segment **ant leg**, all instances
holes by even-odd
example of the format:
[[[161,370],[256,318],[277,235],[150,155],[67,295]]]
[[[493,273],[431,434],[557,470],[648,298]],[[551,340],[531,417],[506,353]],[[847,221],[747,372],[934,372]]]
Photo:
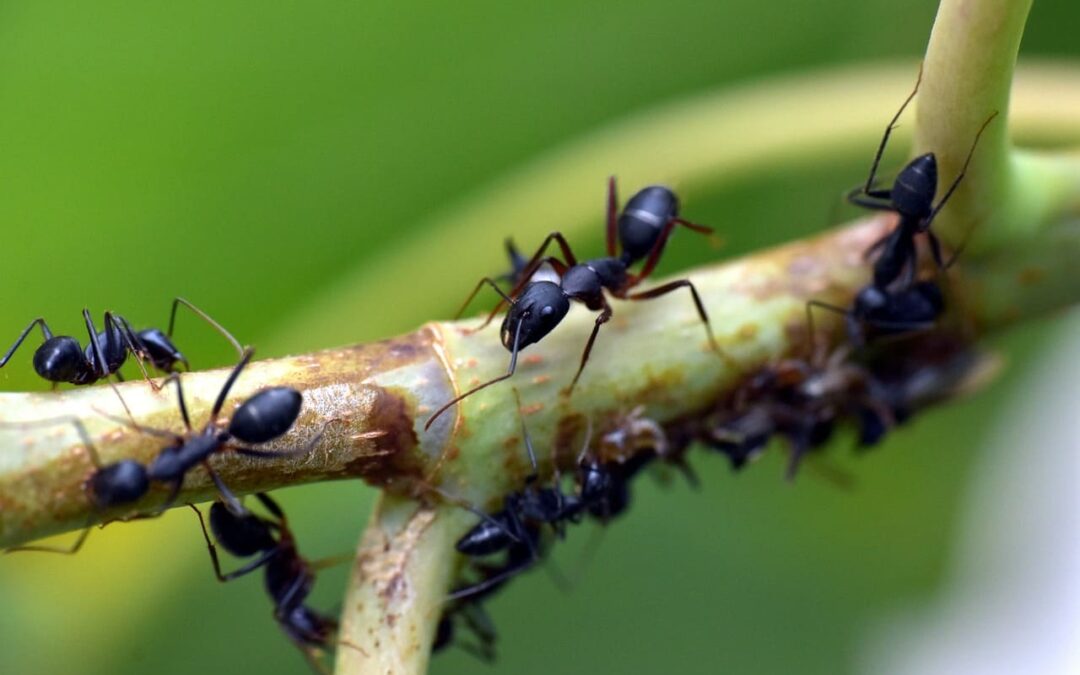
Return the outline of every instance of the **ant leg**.
[[[551,258],[544,259],[544,253],[553,241],[558,243],[567,267],[571,267],[577,265],[577,259],[565,238],[559,231],[549,233],[537,251],[523,270],[520,279],[508,295],[512,298],[517,297],[533,275],[546,260],[550,262]]]
[[[639,273],[631,277],[624,287],[629,288],[637,285],[652,273],[659,261],[661,255],[666,245],[667,241],[677,222],[673,219],[664,224],[657,239],[649,253]]]
[[[426,487],[437,494],[445,501],[468,511],[499,530],[515,543],[521,543],[521,538],[505,525],[464,499],[450,494],[439,488],[432,486]]]
[[[885,211],[894,211],[896,210],[891,201],[891,190],[874,190],[866,194],[861,187],[854,189],[847,194],[847,201],[855,205],[872,210]]]
[[[242,352],[241,360],[234,368],[223,386],[219,394],[211,411],[208,424],[212,424],[216,419],[222,408],[229,392],[240,374],[250,361],[253,355],[254,349],[251,347],[247,347]],[[177,383],[178,391],[180,386],[178,378]],[[184,398],[181,394],[181,402]]]
[[[176,372],[168,376],[162,386],[166,386],[171,381],[175,382],[179,407],[185,427],[190,432],[192,428],[180,377]],[[213,413],[211,419],[213,422]]]
[[[60,417],[19,422],[0,422],[0,428],[31,428],[39,426],[46,427],[64,424],[72,424],[76,429],[94,467],[100,469],[103,465],[89,434],[81,419],[75,416],[60,416]]]
[[[965,175],[971,161],[979,140],[982,134],[990,123],[997,116],[998,112],[996,111],[990,115],[980,128],[975,137],[959,173],[938,204],[931,212],[923,224],[921,229],[925,230],[929,228],[937,213],[943,208],[959,185]]]
[[[301,448],[290,450],[264,450],[229,444],[225,445],[224,447],[240,454],[253,457],[270,459],[277,458],[284,458],[309,454],[321,440],[328,426],[333,423],[346,421],[340,417],[327,421],[319,431]]]
[[[586,364],[600,329],[602,325],[609,321],[613,313],[605,298],[603,309],[596,319],[592,331],[584,349],[579,367],[571,383],[565,392],[568,397],[572,392],[581,375]]]
[[[115,422],[122,424],[139,432],[156,437],[172,439],[177,442],[181,442],[184,437],[171,431],[144,426],[137,423],[134,418],[130,410],[115,384],[108,382],[119,399],[124,410],[127,416],[126,418],[111,414],[99,409],[95,406],[91,406],[96,413]],[[161,386],[167,386],[168,380]]]
[[[522,403],[518,389],[514,386],[513,391],[517,404],[518,415],[521,423],[522,434],[528,457],[530,461],[532,469],[532,473],[525,479],[526,484],[534,482],[538,477],[538,465],[535,452],[528,429],[521,414]]]
[[[511,352],[511,357],[508,369],[506,373],[493,379],[479,385],[454,398],[442,406],[431,415],[424,426],[424,430],[427,431],[435,420],[447,410],[462,400],[487,387],[510,378],[515,372],[519,350],[520,338],[523,322],[519,321],[516,329]]]
[[[355,557],[355,552],[350,552],[315,560],[306,561],[308,568],[312,571],[317,571],[332,568],[352,561]]]
[[[633,301],[656,298],[683,287],[687,287],[691,294],[700,318],[705,327],[709,342],[713,350],[732,366],[736,365],[728,354],[720,348],[714,336],[708,316],[701,298],[692,282],[688,279],[680,279],[649,290],[628,295],[625,299]]]
[[[172,337],[178,306],[183,305],[212,327],[230,342],[240,356],[243,357],[243,348],[235,337],[219,323],[202,310],[197,307],[187,300],[181,297],[177,297],[173,299],[167,336]]]
[[[215,575],[219,582],[225,583],[250,573],[267,564],[273,556],[277,555],[279,551],[276,547],[265,552],[257,559],[229,573],[223,573],[215,546],[210,537],[201,511],[194,505],[189,503],[188,505],[198,516],[201,528],[213,566]]]
[[[486,326],[498,312],[504,304],[513,304],[513,299],[497,286],[496,281],[489,277],[484,277],[479,281],[474,289],[468,296],[454,316],[454,320],[459,319],[472,301],[480,291],[484,284],[488,284],[499,294],[502,299],[482,326],[475,330],[479,330]]]
[[[286,524],[286,517],[283,511],[274,499],[269,496],[269,494],[262,492],[258,492],[255,496],[271,514],[275,516],[281,525]]]
[[[536,560],[535,554],[533,557],[525,557],[508,565],[502,572],[475,584],[451,592],[447,597],[448,602],[471,597],[477,595],[483,594],[490,589],[498,586],[514,576],[526,570],[534,564]]]
[[[905,100],[890,122],[885,131],[876,153],[866,182],[862,190],[863,194],[871,194],[881,159],[888,142],[891,133],[896,126],[898,120],[905,109],[913,99],[918,91],[921,82],[922,74],[922,64],[920,64],[919,72],[917,78],[914,88]]]
[[[683,226],[695,232],[703,234],[713,234],[714,228],[689,221],[680,217],[672,218],[672,220],[675,224]]]
[[[14,353],[24,341],[35,325],[40,326],[42,332],[45,340],[51,339],[53,335],[42,317],[38,317],[31,322],[22,332],[17,339],[0,360],[0,369],[6,364]]]
[[[618,208],[616,178],[613,174],[608,181],[607,209],[606,248],[609,257],[615,257],[617,253],[617,222]]]
[[[108,365],[105,360],[102,348],[98,339],[96,328],[87,308],[84,308],[82,312],[89,336],[90,342],[96,362],[95,374],[99,380],[107,377],[111,374],[108,370]],[[108,325],[105,330],[108,331]]]
[[[145,346],[133,331],[125,318],[106,311],[104,317],[104,322],[106,335],[111,335],[110,328],[116,328],[120,334],[128,350],[135,356],[135,360],[145,380],[156,393],[165,385],[158,385],[153,382],[146,369],[144,363],[146,352]],[[117,378],[123,381],[121,374],[116,371]]]
[[[81,548],[85,542],[92,528],[93,521],[93,517],[87,520],[86,525],[78,537],[71,546],[65,548],[36,545],[28,545],[12,547],[4,550],[5,554],[20,552],[35,552],[52,553],[66,555],[72,555],[77,553]]]
[[[225,484],[217,473],[210,465],[208,461],[204,461],[203,465],[209,475],[214,483],[224,503],[231,513],[240,516],[248,515],[250,513],[230,489]],[[180,483],[178,482],[172,498],[167,504],[171,505],[172,501],[175,501],[175,495],[179,492]]]

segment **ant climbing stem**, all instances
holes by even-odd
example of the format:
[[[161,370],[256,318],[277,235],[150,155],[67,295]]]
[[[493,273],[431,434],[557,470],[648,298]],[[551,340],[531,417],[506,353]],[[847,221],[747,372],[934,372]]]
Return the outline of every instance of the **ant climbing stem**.
[[[900,218],[895,228],[867,249],[867,258],[880,251],[874,263],[874,285],[884,288],[904,274],[908,285],[914,282],[918,269],[915,236],[925,234],[933,258],[939,269],[945,270],[949,265],[942,256],[941,245],[931,227],[937,215],[949,201],[965,176],[983,131],[996,116],[997,111],[990,115],[977,132],[961,169],[935,206],[934,201],[937,190],[938,176],[937,159],[933,152],[926,153],[911,160],[897,175],[890,189],[875,188],[877,173],[884,150],[898,119],[918,91],[922,73],[921,69],[914,88],[887,126],[874,158],[866,183],[850,191],[847,196],[849,202],[868,209],[895,212]]]

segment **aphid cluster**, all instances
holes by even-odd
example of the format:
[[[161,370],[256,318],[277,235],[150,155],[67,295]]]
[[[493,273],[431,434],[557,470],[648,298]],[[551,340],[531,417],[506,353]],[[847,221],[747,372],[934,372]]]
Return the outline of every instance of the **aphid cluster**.
[[[676,468],[697,484],[685,456],[693,440],[727,457],[735,469],[743,468],[777,438],[789,448],[788,477],[793,478],[806,455],[819,448],[843,425],[854,427],[858,446],[871,447],[930,400],[952,395],[981,365],[965,342],[934,330],[945,306],[940,277],[956,259],[959,249],[947,260],[930,226],[962,181],[986,123],[976,133],[964,165],[936,204],[937,162],[932,152],[916,158],[901,170],[890,189],[876,187],[877,170],[891,132],[914,90],[886,128],[865,183],[847,196],[857,206],[897,213],[898,225],[866,252],[873,278],[845,308],[814,300],[807,303],[809,332],[805,357],[791,357],[744,374],[742,383],[712,411],[664,429],[636,408],[615,420],[604,420],[595,449],[589,420],[576,461],[561,464],[553,451],[550,475],[543,475],[524,416],[520,434],[532,470],[520,485],[501,497],[501,507],[490,513],[433,488],[433,492],[474,512],[479,521],[455,543],[464,563],[438,623],[433,650],[457,644],[484,660],[494,659],[497,634],[483,604],[517,575],[537,565],[572,526],[590,519],[604,525],[628,511],[632,480],[657,464]],[[227,452],[264,460],[308,453],[321,441],[322,430],[294,450],[256,448],[286,435],[300,416],[303,394],[289,386],[264,389],[238,404],[227,422],[220,419],[231,390],[254,356],[214,319],[179,297],[173,303],[168,330],[134,330],[124,316],[106,311],[101,332],[83,309],[88,341],[85,346],[72,336],[55,336],[42,317],[31,321],[0,360],[2,368],[38,326],[44,339],[33,355],[33,368],[47,382],[84,385],[116,377],[130,354],[153,389],[175,384],[183,433],[148,427],[127,418],[120,420],[134,431],[162,440],[160,449],[147,465],[129,458],[104,465],[79,420],[59,420],[77,426],[93,465],[84,487],[95,513],[138,502],[157,488],[166,491],[161,507],[140,517],[154,517],[174,504],[189,473],[200,466],[213,481],[219,496],[209,510],[209,529],[195,506],[216,577],[224,583],[261,570],[276,623],[318,671],[322,652],[337,645],[335,620],[308,605],[318,564],[302,557],[282,508],[268,494],[256,494],[263,513],[251,512],[219,477],[213,463]],[[461,310],[487,285],[502,298],[479,328],[487,326],[505,306],[499,340],[510,355],[507,371],[446,402],[425,420],[424,429],[472,394],[513,376],[520,353],[556,329],[576,301],[597,315],[576,372],[561,395],[570,397],[585,368],[602,327],[613,315],[612,300],[645,301],[685,288],[693,301],[711,348],[725,360],[695,285],[685,278],[637,291],[653,273],[674,230],[680,226],[702,234],[713,230],[681,218],[679,198],[669,188],[653,185],[636,192],[619,210],[615,179],[609,179],[606,212],[606,256],[581,261],[561,232],[551,232],[529,258],[507,240],[508,272],[480,280]],[[206,421],[196,430],[189,415],[181,378],[191,365],[172,340],[178,307],[186,307],[218,331],[236,348],[239,358],[220,389]],[[817,347],[812,310],[819,307],[844,316],[844,340],[831,348]],[[246,562],[233,572],[223,573],[217,547]],[[920,260],[922,239],[937,269],[928,277]],[[149,378],[147,366],[168,375],[160,385]],[[78,551],[90,529],[89,524],[68,552]],[[460,640],[462,628],[473,634],[471,640]],[[553,243],[561,255],[547,254]],[[30,546],[17,550],[52,550]]]

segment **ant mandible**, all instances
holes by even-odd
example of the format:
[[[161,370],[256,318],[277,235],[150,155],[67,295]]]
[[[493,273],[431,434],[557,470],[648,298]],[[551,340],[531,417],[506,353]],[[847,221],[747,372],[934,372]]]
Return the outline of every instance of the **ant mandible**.
[[[97,331],[88,309],[83,309],[83,316],[90,341],[85,348],[72,336],[54,336],[43,317],[34,318],[0,360],[0,368],[5,366],[36,325],[40,328],[45,341],[34,351],[33,366],[38,375],[55,386],[61,383],[77,385],[89,385],[115,374],[119,380],[124,379],[118,372],[125,362],[129,353],[135,355],[138,366],[144,378],[156,391],[161,387],[150,380],[144,362],[163,372],[176,372],[178,364],[183,364],[185,370],[191,370],[188,360],[171,341],[178,306],[183,305],[205,321],[220,333],[242,354],[242,346],[226,329],[204,312],[183,298],[174,298],[168,332],[164,333],[155,327],[135,332],[124,317],[108,311],[104,313],[104,331]]]
[[[678,224],[700,233],[712,233],[711,228],[679,218],[679,201],[674,192],[665,186],[649,186],[636,193],[619,214],[615,177],[610,177],[608,187],[606,245],[608,257],[579,262],[565,238],[558,232],[550,233],[529,262],[517,275],[517,283],[509,294],[504,293],[492,278],[486,277],[479,282],[458,313],[458,317],[484,285],[490,285],[502,298],[477,331],[489,324],[506,303],[510,307],[500,329],[501,343],[511,353],[507,373],[479,385],[454,398],[437,410],[425,423],[425,430],[443,413],[458,402],[491,385],[509,378],[514,374],[519,352],[542,339],[560,323],[569,311],[571,301],[582,302],[589,310],[600,312],[584,349],[578,370],[565,393],[573,390],[587,362],[600,328],[614,314],[604,292],[618,299],[634,301],[655,298],[684,287],[689,289],[713,351],[722,354],[714,337],[705,307],[693,283],[688,279],[676,280],[645,291],[630,293],[654,271],[671,233]],[[543,263],[551,265],[561,279],[557,282],[530,279]],[[564,259],[543,255],[552,242],[558,243]],[[644,264],[638,273],[630,274],[627,268],[643,259]]]

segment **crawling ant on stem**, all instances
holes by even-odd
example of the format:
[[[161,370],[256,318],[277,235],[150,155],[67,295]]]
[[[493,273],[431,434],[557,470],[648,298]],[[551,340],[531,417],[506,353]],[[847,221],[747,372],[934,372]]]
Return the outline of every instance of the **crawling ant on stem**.
[[[960,171],[939,202],[933,203],[937,188],[937,163],[934,153],[927,153],[912,160],[897,176],[891,189],[874,189],[878,166],[891,133],[900,115],[916,94],[918,82],[886,128],[865,184],[848,194],[851,203],[871,209],[897,212],[899,216],[898,226],[868,248],[867,257],[882,249],[873,265],[873,281],[857,293],[850,310],[817,300],[810,300],[807,309],[817,307],[844,315],[850,342],[858,348],[865,343],[867,328],[884,335],[931,329],[945,309],[944,297],[938,284],[932,280],[916,281],[918,265],[915,237],[919,234],[926,234],[936,266],[944,273],[954,264],[971,232],[947,261],[943,258],[939,240],[930,228],[934,219],[951,197],[965,176],[982,134],[998,113],[994,112],[986,119],[976,134]],[[901,275],[905,280],[898,285]]]
[[[958,254],[959,249],[948,262],[944,260],[939,239],[931,229],[933,221],[949,200],[964,178],[982,132],[998,113],[991,114],[978,131],[960,171],[938,203],[934,205],[938,180],[937,161],[934,152],[926,153],[910,161],[896,176],[892,188],[884,189],[875,187],[878,168],[892,131],[896,127],[898,119],[917,93],[921,82],[922,72],[921,67],[915,86],[887,126],[876,153],[866,183],[848,192],[847,198],[851,203],[872,210],[895,212],[899,217],[897,226],[867,249],[868,257],[881,250],[874,264],[873,286],[884,289],[906,272],[906,286],[914,281],[918,266],[915,237],[920,234],[926,235],[937,268],[946,270]]]
[[[198,517],[216,577],[222,583],[242,577],[261,568],[265,570],[264,579],[266,590],[274,605],[274,619],[292,643],[301,651],[311,667],[318,673],[328,672],[320,660],[321,652],[334,644],[338,625],[336,620],[309,607],[305,602],[310,595],[315,581],[314,571],[343,562],[348,558],[333,558],[317,561],[309,561],[301,556],[283,510],[270,496],[264,493],[256,493],[256,497],[272,517],[266,518],[245,509],[240,513],[220,501],[213,502],[209,512],[210,528],[218,544],[238,558],[255,558],[234,571],[223,573],[215,545],[209,535],[203,515],[196,506],[189,504]]]
[[[171,492],[163,505],[151,517],[159,516],[170,507],[177,497],[188,472],[200,464],[204,467],[225,502],[237,513],[243,513],[243,507],[209,463],[210,455],[227,451],[263,459],[281,458],[306,454],[319,442],[325,429],[319,431],[303,448],[287,451],[271,451],[248,447],[235,443],[262,444],[281,437],[292,427],[300,412],[302,397],[299,391],[288,387],[272,387],[258,392],[237,407],[227,425],[221,425],[217,420],[229,392],[254,353],[250,348],[244,350],[242,360],[234,367],[219,393],[206,423],[198,433],[192,428],[179,376],[171,374],[167,381],[175,381],[180,411],[186,430],[185,434],[145,427],[134,422],[129,413],[127,419],[106,415],[140,432],[172,440],[148,465],[129,459],[103,465],[81,421],[73,417],[45,421],[50,424],[70,422],[78,429],[95,470],[83,485],[95,510],[135,503],[148,493],[152,482],[171,485]],[[78,539],[68,550],[34,546],[13,548],[8,551],[30,550],[73,554],[79,550],[89,533],[89,523]]]
[[[79,386],[93,384],[112,375],[123,381],[119,371],[130,353],[136,357],[136,362],[145,380],[157,391],[162,387],[151,381],[144,363],[148,363],[159,371],[173,373],[181,363],[185,370],[190,370],[189,361],[171,341],[178,307],[182,304],[210,325],[227,339],[241,354],[243,350],[239,343],[226,329],[204,312],[183,298],[174,298],[167,333],[153,327],[136,332],[124,317],[109,311],[104,312],[104,330],[98,332],[87,308],[82,312],[89,339],[87,346],[83,347],[76,338],[69,336],[55,336],[42,317],[35,318],[22,332],[0,360],[0,368],[5,366],[36,325],[40,328],[44,341],[33,353],[33,366],[38,376],[54,384],[67,383]]]
[[[491,385],[509,378],[514,374],[519,352],[542,339],[560,323],[569,311],[571,301],[582,302],[589,310],[600,312],[584,349],[578,369],[566,392],[572,392],[587,362],[601,326],[612,317],[613,311],[606,296],[632,301],[652,299],[684,287],[690,292],[712,348],[719,354],[724,355],[715,339],[705,307],[693,283],[688,279],[679,279],[642,292],[630,292],[653,273],[673,229],[680,225],[699,233],[712,233],[711,228],[693,223],[680,217],[678,197],[670,189],[662,186],[649,186],[636,193],[627,203],[621,213],[617,211],[616,181],[611,177],[608,188],[606,244],[608,257],[579,262],[562,233],[552,231],[519,274],[517,283],[509,294],[503,292],[490,276],[480,280],[459,311],[459,316],[485,284],[493,288],[502,298],[483,323],[472,332],[486,328],[506,303],[510,306],[500,330],[501,343],[511,353],[507,373],[479,385],[454,398],[434,412],[424,425],[426,430],[443,413],[462,400]],[[560,277],[558,282],[531,279],[543,263],[549,264]],[[543,255],[554,241],[560,247],[563,258]],[[643,266],[637,274],[629,274],[629,267],[644,259]]]

